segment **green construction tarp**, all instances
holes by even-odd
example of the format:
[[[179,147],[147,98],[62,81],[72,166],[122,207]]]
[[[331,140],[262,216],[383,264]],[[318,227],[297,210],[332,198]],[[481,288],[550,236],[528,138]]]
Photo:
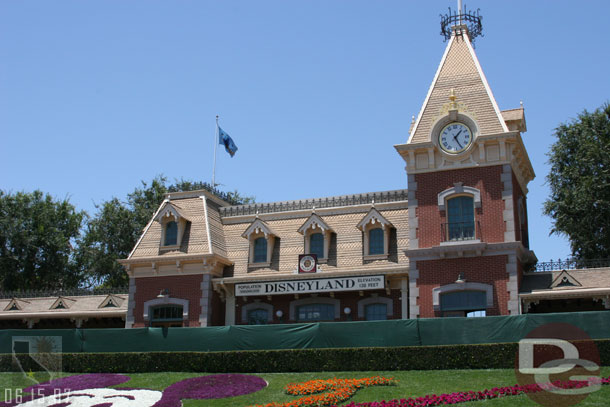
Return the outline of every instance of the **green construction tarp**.
[[[182,351],[196,351],[200,352],[215,351],[361,347],[428,346],[441,345],[497,343],[514,343],[525,337],[532,330],[545,324],[558,323],[567,323],[582,329],[593,339],[610,339],[610,311],[546,314],[528,314],[516,316],[504,316],[477,318],[446,318],[357,322],[332,322],[301,324],[261,325],[245,325],[218,327],[192,328],[83,329],[53,330],[0,330],[0,353],[11,353],[15,342],[21,345],[33,337],[55,337],[61,341],[61,351],[67,353]]]

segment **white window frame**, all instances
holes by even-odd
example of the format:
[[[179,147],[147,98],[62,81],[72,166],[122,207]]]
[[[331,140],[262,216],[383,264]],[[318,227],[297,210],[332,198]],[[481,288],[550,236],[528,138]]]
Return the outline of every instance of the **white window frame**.
[[[165,297],[163,298],[157,298],[144,302],[144,306],[143,319],[148,322],[150,322],[150,312],[153,307],[161,305],[181,305],[183,308],[183,321],[188,321],[189,317],[189,300],[185,299],[176,298],[170,297]]]
[[[433,307],[435,311],[441,311],[440,302],[440,296],[443,294],[459,291],[481,291],[486,293],[486,304],[487,308],[492,308],[494,303],[493,298],[493,286],[489,284],[470,282],[465,282],[461,283],[453,283],[433,288],[432,292],[433,296]]]
[[[313,213],[308,219],[298,230],[299,233],[303,234],[304,238],[304,254],[310,254],[310,238],[313,233],[322,233],[324,240],[323,258],[318,258],[318,263],[324,263],[328,260],[330,247],[330,243],[333,231],[319,215]]]
[[[248,239],[249,243],[248,268],[270,267],[271,265],[272,257],[275,241],[276,234],[271,230],[267,224],[258,218],[245,230],[241,237]],[[267,255],[266,262],[254,262],[254,241],[261,236],[267,240]]]

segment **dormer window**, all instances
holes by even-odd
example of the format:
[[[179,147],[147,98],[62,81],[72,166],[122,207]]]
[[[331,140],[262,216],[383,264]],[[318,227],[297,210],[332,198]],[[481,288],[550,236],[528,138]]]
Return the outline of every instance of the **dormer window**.
[[[182,238],[189,219],[184,214],[182,209],[175,204],[168,202],[167,201],[154,219],[161,224],[162,230],[161,244],[162,248],[168,249],[166,248],[176,249],[180,247],[182,242]]]
[[[253,263],[267,263],[267,252],[268,246],[266,237],[259,237],[254,240],[254,256]]]
[[[249,255],[248,262],[250,267],[270,267],[275,239],[277,235],[271,230],[267,224],[260,219],[256,218],[254,222],[250,225],[241,236],[249,240]]]
[[[321,259],[325,258],[324,253],[324,235],[321,233],[312,233],[309,237],[309,254],[316,254],[317,258]]]
[[[394,226],[374,208],[372,208],[366,216],[361,221],[357,226],[363,233],[364,259],[367,260],[371,260],[384,259],[388,257],[389,247],[390,229]]]
[[[379,255],[384,254],[385,249],[384,248],[384,233],[382,227],[371,229],[369,231],[369,255]]]
[[[321,217],[314,213],[307,219],[307,220],[298,230],[304,237],[304,254],[316,254],[318,261],[324,263],[328,259],[332,230],[329,226]]]
[[[165,229],[165,238],[164,245],[166,246],[170,246],[177,245],[178,225],[175,221],[171,221],[166,224]]]

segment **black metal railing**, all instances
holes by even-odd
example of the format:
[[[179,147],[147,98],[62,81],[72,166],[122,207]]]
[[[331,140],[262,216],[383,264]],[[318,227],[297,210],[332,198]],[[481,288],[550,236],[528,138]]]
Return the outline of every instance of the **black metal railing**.
[[[220,210],[221,216],[225,217],[271,213],[326,208],[372,204],[406,201],[408,197],[408,190],[395,190],[389,191],[330,197],[324,198],[266,203],[260,203],[244,205],[221,207]]]
[[[567,270],[589,269],[594,268],[601,268],[610,267],[610,258],[602,259],[588,259],[590,260],[572,258],[563,260],[559,259],[555,261],[552,260],[547,262],[539,262],[531,267],[528,271],[535,272],[543,272]]]
[[[15,298],[31,298],[48,297],[71,296],[107,295],[110,294],[126,294],[130,291],[128,287],[119,287],[117,288],[109,288],[87,289],[80,288],[57,290],[35,290],[13,291],[0,291],[0,299]]]
[[[478,8],[476,11],[467,10],[465,5],[462,10],[453,11],[450,7],[447,15],[441,15],[441,35],[445,38],[445,42],[450,39],[453,31],[453,27],[460,26],[466,26],[468,30],[468,34],[472,42],[477,36],[483,36],[482,31],[483,30],[482,23],[482,17]]]
[[[481,239],[480,225],[478,221],[473,221],[469,222],[459,222],[441,223],[441,241],[444,242],[461,241]]]

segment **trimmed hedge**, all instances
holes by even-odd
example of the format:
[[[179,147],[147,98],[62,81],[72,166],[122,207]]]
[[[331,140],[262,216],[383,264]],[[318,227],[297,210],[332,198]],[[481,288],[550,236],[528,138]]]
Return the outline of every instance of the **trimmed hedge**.
[[[237,372],[248,373],[342,371],[438,370],[467,369],[513,368],[518,347],[516,343],[502,344],[430,346],[422,347],[301,349],[297,350],[207,352],[157,352],[135,353],[63,353],[62,366],[64,372],[90,373],[134,373],[171,371],[221,373]],[[610,366],[610,340],[595,340],[603,366]],[[1,354],[0,359],[0,371],[15,371],[16,366],[11,355]],[[39,366],[26,355],[18,356],[25,371],[41,370]]]

